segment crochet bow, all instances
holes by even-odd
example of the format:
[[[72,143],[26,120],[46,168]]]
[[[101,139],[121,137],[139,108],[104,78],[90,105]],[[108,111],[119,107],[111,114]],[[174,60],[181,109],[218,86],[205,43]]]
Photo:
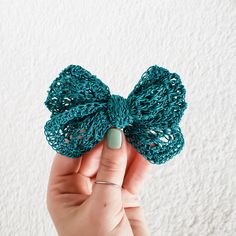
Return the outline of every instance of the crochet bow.
[[[170,73],[167,69],[155,65],[150,67],[142,74],[141,78],[132,91],[126,99],[118,95],[111,95],[108,87],[98,78],[80,66],[76,65],[70,65],[61,72],[51,85],[48,94],[45,104],[51,112],[50,120],[47,121],[44,128],[44,132],[48,141],[52,148],[61,154],[73,158],[79,157],[91,149],[104,138],[105,133],[112,127],[123,128],[124,133],[129,143],[150,162],[154,164],[162,164],[180,152],[184,145],[184,141],[179,124],[180,120],[187,105],[185,101],[185,89],[178,74],[174,73]]]

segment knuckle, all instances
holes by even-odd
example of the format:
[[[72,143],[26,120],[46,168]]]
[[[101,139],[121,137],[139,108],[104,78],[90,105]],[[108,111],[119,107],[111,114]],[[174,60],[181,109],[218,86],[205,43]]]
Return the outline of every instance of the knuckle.
[[[114,157],[104,156],[101,162],[101,169],[108,171],[106,172],[111,172],[111,173],[115,172],[119,172],[123,170],[122,169],[119,161],[115,160],[117,159],[114,159],[118,157]],[[119,156],[118,158],[120,158]]]

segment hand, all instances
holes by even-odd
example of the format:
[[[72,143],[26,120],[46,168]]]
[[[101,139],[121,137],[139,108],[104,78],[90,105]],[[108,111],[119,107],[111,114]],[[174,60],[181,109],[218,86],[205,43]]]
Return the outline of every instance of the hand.
[[[56,154],[52,167],[48,185],[47,206],[58,233],[61,236],[124,236],[128,235],[143,236],[149,235],[148,228],[140,205],[139,194],[141,186],[145,178],[151,167],[150,163],[141,156],[126,140],[121,129],[122,144],[120,149],[113,149],[108,147],[106,138],[108,135],[91,150],[79,158],[73,159]],[[106,181],[120,185],[122,188],[112,185],[94,184],[95,180]]]

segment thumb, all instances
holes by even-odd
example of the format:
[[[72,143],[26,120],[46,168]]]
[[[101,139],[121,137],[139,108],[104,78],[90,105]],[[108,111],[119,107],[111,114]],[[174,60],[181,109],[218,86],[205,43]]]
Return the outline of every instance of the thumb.
[[[100,164],[96,178],[96,181],[104,181],[113,183],[122,186],[123,181],[127,162],[127,153],[125,135],[121,129],[114,128],[110,128],[107,133],[105,137]],[[115,191],[121,191],[121,189],[111,185],[98,184],[94,184],[94,193],[103,193],[102,196],[106,193],[109,195]],[[117,188],[119,190],[113,190]]]

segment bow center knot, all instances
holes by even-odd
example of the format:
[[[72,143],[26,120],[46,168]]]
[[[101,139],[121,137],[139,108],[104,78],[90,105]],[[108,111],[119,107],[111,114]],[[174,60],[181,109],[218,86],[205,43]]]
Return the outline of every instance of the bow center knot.
[[[115,127],[118,128],[123,128],[133,122],[133,119],[130,113],[128,104],[126,99],[118,95],[111,95],[110,99],[109,99],[107,108],[108,116],[109,119],[111,124]]]

